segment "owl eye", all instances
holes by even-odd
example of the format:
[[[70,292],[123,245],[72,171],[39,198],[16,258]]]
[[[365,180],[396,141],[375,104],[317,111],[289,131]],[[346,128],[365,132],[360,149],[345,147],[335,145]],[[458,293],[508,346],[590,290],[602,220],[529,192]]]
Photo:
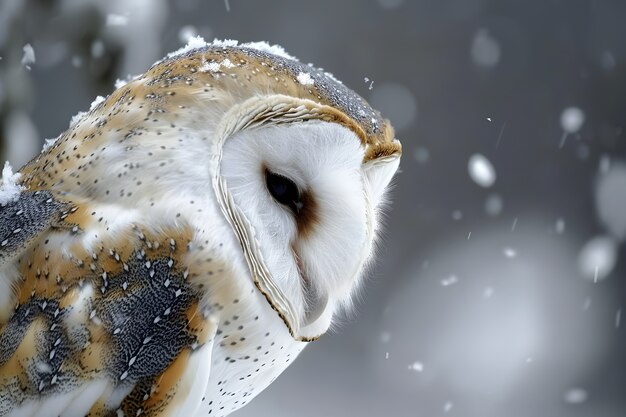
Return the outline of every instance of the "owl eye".
[[[273,173],[266,169],[266,185],[269,192],[277,202],[290,208],[296,215],[303,208],[303,204],[300,192],[295,183],[286,177]]]

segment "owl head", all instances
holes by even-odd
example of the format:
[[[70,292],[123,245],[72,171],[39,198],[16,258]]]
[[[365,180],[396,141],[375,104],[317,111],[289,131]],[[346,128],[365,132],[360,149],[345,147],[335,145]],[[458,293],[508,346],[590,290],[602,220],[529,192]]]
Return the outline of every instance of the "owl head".
[[[401,148],[388,121],[384,119],[359,96],[328,73],[297,61],[282,50],[262,44],[250,44],[239,46],[212,46],[188,53],[188,60],[200,60],[200,68],[207,68],[226,95],[237,97],[238,103],[232,106],[222,120],[219,136],[221,141],[214,185],[224,213],[236,232],[255,283],[298,340],[310,340],[316,338],[328,329],[338,308],[349,305],[364,269],[371,257],[386,189],[399,165]]]
[[[121,86],[105,100],[96,103],[55,144],[22,172],[32,187],[49,187],[118,205],[122,195],[127,205],[136,207],[166,189],[169,193],[210,194],[234,235],[251,279],[297,340],[309,341],[326,332],[339,308],[348,305],[372,254],[385,192],[399,164],[401,148],[388,121],[332,75],[287,55],[281,48],[258,43],[240,45],[233,41],[206,43],[198,39],[154,65],[146,73]],[[158,181],[158,187],[138,183],[118,185],[134,165]],[[57,163],[53,172],[39,170],[49,160]],[[170,161],[186,161],[175,169],[162,166]],[[62,178],[60,173],[70,170],[80,177]],[[84,161],[86,155],[96,155],[88,163]]]

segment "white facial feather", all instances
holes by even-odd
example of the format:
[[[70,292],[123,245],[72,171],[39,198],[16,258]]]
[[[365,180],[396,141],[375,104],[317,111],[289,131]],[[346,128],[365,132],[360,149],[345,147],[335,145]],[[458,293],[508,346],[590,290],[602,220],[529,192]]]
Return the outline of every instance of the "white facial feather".
[[[320,327],[327,330],[338,303],[348,301],[371,249],[375,219],[375,206],[381,199],[383,191],[398,164],[391,163],[391,168],[369,167],[367,172],[363,170],[363,149],[354,133],[340,125],[323,122],[309,122],[282,126],[263,127],[242,131],[225,142],[221,173],[237,205],[255,229],[264,260],[274,280],[299,313],[302,321],[309,315],[315,315],[325,322]],[[290,179],[302,190],[311,195],[315,206],[313,219],[305,232],[299,231],[296,218],[289,208],[277,202],[267,190],[265,169]]]

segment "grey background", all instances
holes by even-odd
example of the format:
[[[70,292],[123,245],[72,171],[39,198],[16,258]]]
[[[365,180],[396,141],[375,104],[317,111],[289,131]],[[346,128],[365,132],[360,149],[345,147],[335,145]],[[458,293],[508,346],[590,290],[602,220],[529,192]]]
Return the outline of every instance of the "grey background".
[[[66,128],[72,115],[87,108],[95,96],[111,93],[115,79],[142,72],[162,55],[183,45],[188,34],[278,43],[295,56],[329,70],[393,120],[405,148],[375,267],[370,271],[355,311],[343,320],[338,331],[311,345],[294,365],[237,416],[507,416],[626,416],[626,333],[620,316],[626,306],[622,239],[626,230],[626,150],[622,131],[626,117],[626,2],[579,0],[388,0],[346,1],[66,0],[62,1],[2,0],[0,7],[0,127],[3,157],[18,167],[37,152],[45,138],[54,138]],[[495,184],[481,187],[468,174],[468,159],[477,152],[487,158],[495,169]],[[561,119],[564,110],[575,106],[585,118],[579,130],[565,134]],[[24,44],[32,45],[36,62],[22,64]],[[123,16],[124,25],[106,24],[109,14]]]

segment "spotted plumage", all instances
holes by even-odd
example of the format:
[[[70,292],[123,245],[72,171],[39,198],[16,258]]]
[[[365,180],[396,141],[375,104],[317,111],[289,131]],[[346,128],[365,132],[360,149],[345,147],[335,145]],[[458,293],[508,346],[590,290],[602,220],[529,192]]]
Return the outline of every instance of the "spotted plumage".
[[[0,208],[0,290],[0,366],[0,416],[224,416],[245,405],[266,387],[296,358],[305,345],[327,331],[341,308],[348,307],[371,253],[385,190],[398,165],[401,148],[389,124],[361,98],[330,75],[263,44],[237,45],[230,42],[191,46],[169,56],[81,114],[57,140],[18,172],[20,190]]]

